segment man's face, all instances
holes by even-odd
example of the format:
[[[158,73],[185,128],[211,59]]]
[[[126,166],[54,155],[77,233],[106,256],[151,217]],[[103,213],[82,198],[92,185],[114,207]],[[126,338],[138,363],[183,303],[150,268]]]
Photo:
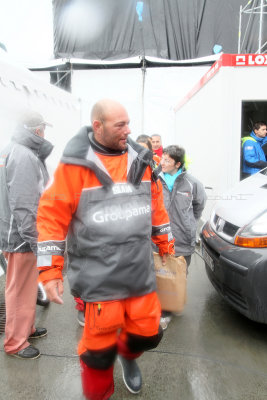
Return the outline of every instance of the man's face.
[[[159,149],[161,146],[161,138],[158,136],[152,136],[151,143],[152,141],[152,149],[155,150]]]
[[[101,144],[111,149],[124,151],[127,147],[127,137],[131,132],[129,126],[129,118],[126,110],[122,107],[114,107],[106,113],[104,121],[94,121],[93,125],[95,138]]]
[[[260,138],[264,138],[265,137],[267,132],[267,128],[266,125],[262,125],[257,131],[255,128],[255,135]]]
[[[168,154],[164,153],[161,160],[162,171],[171,175],[174,175],[178,170],[181,164],[180,162],[176,163],[174,159],[171,158]]]

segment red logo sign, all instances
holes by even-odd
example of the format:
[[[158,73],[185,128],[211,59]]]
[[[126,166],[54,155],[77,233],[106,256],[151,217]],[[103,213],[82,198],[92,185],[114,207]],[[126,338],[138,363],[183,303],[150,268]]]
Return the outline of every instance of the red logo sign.
[[[239,55],[232,55],[232,61],[231,66],[262,66],[267,65],[267,54],[245,54],[241,55],[237,54]]]

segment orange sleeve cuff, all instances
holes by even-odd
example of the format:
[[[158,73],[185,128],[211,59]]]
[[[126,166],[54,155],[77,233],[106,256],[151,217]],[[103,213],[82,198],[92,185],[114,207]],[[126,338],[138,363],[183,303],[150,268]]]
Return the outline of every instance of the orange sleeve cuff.
[[[163,256],[163,254],[167,253],[171,255],[174,255],[175,253],[174,242],[174,238],[173,240],[169,242],[163,243],[158,244],[159,251],[159,255],[162,256]]]
[[[56,279],[60,279],[63,281],[62,271],[62,267],[55,266],[46,270],[41,270],[38,278],[38,282],[40,282],[45,285],[47,282]]]

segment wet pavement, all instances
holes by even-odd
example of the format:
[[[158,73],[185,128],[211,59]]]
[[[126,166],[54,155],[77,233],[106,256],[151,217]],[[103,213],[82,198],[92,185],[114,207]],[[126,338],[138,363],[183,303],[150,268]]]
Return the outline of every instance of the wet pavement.
[[[192,258],[188,280],[188,289],[187,304],[182,316],[174,318],[165,332],[163,340],[156,350],[147,352],[140,357],[139,362],[143,377],[143,388],[139,395],[131,395],[123,384],[120,367],[116,361],[115,368],[115,392],[111,400],[129,400],[135,398],[141,400],[258,400],[267,399],[267,326],[250,321],[233,310],[223,301],[213,288],[206,276],[204,263],[196,253]],[[42,354],[40,359],[29,361],[21,360],[7,356],[2,349],[0,353],[0,399],[45,400],[83,400],[79,369],[79,360],[76,354],[76,345],[83,330],[77,323],[74,303],[66,281],[63,306],[52,304],[47,309],[37,306],[36,326],[46,326],[49,332],[47,337],[34,341]],[[0,338],[1,350],[3,347],[3,334]]]

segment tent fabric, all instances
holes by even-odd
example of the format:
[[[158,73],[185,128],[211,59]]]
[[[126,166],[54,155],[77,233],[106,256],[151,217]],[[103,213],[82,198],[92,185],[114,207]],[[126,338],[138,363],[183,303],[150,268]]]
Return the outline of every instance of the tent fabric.
[[[237,53],[238,47],[239,11],[241,6],[246,6],[249,0],[143,0],[142,2],[134,0],[53,0],[54,32],[54,52],[55,58],[76,58],[96,60],[117,60],[137,56],[149,56],[175,60],[191,59],[210,55],[215,45],[222,46],[223,53]],[[259,19],[259,14],[244,14],[242,18],[243,30],[242,51],[248,53],[257,51]],[[251,0],[251,7],[260,5],[260,0]],[[264,23],[266,28],[266,15],[264,15]]]
[[[73,70],[94,69],[106,69],[129,68],[158,67],[185,66],[211,65],[218,60],[223,53],[217,53],[209,56],[186,60],[172,60],[147,56],[143,57],[139,56],[117,60],[96,60],[72,58],[65,58],[49,60],[47,63],[37,63],[28,65],[27,68],[33,71],[50,71],[65,72]]]

